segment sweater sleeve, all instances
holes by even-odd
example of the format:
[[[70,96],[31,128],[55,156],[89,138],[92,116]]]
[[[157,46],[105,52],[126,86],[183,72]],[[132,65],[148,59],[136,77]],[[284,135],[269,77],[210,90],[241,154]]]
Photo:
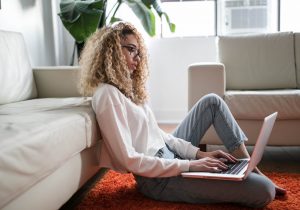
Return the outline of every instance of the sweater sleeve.
[[[131,138],[131,134],[126,115],[126,111],[122,104],[108,106],[104,111],[98,114],[96,111],[97,118],[103,139],[106,146],[110,155],[120,171],[127,172],[131,172],[138,175],[149,177],[165,177],[176,176],[185,171],[189,171],[189,160],[167,159],[163,159],[156,157],[148,156],[142,153],[137,152],[133,146]]]
[[[193,145],[189,142],[185,140],[175,137],[173,135],[166,133],[162,130],[160,130],[165,142],[173,151],[177,153],[180,157],[188,159],[196,159],[196,154],[199,149],[199,148]]]

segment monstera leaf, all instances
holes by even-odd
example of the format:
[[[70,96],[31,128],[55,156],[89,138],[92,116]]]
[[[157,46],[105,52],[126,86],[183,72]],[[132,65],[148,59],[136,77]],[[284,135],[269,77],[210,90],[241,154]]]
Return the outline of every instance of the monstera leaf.
[[[164,15],[171,31],[174,32],[175,30],[175,24],[170,22],[170,20],[167,14],[168,13],[163,12],[159,0],[122,0],[124,1],[120,1],[119,0],[120,4],[124,2],[125,3],[130,7],[135,14],[140,20],[144,28],[150,36],[154,36],[156,34],[155,21],[155,17],[152,11],[152,8],[156,11],[161,19]]]
[[[85,41],[98,27],[102,20],[105,19],[106,0],[95,0],[91,1],[75,0],[61,0],[60,7],[61,12],[58,14],[60,17],[64,26],[70,33],[73,36],[77,43],[81,43]]]
[[[160,5],[160,1],[154,0],[142,0],[142,1],[149,9],[153,8],[156,11],[160,18],[162,18],[162,16],[165,16],[167,22],[169,26],[171,32],[175,32],[175,28],[176,28],[175,24],[171,22],[169,17],[167,13],[163,11]]]
[[[156,34],[155,27],[155,17],[153,13],[150,8],[149,8],[140,0],[124,0],[124,1],[132,10],[135,14],[140,20],[144,28],[150,36],[154,36]]]

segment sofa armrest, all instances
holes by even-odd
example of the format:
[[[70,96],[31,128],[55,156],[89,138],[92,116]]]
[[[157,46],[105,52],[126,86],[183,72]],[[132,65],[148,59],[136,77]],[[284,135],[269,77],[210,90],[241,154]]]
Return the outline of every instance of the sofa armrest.
[[[188,69],[188,109],[189,111],[192,107],[200,98],[209,93],[215,93],[219,95],[219,96],[223,98],[225,93],[225,68],[223,64],[219,63],[196,63],[190,65]]]
[[[78,90],[77,86],[78,82],[79,68],[78,66],[52,66],[50,67],[37,67],[33,68],[33,71],[36,84],[38,93],[38,98],[71,97],[77,97],[81,96]]]

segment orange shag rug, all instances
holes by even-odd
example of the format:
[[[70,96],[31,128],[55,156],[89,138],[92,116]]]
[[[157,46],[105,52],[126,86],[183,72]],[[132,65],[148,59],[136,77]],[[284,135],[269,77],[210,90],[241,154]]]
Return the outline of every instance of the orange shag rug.
[[[133,210],[145,210],[149,209],[154,210],[194,210],[198,209],[211,210],[219,210],[230,209],[234,210],[247,209],[237,205],[231,204],[197,204],[176,203],[156,201],[145,197],[136,190],[136,183],[132,174],[122,174],[109,170],[104,176],[87,194],[81,202],[76,208],[78,210],[114,209]],[[266,175],[272,179],[275,183],[287,189],[287,195],[283,197],[279,197],[263,209],[270,210],[277,210],[281,209],[296,210],[300,210],[300,174],[276,173],[266,173]]]

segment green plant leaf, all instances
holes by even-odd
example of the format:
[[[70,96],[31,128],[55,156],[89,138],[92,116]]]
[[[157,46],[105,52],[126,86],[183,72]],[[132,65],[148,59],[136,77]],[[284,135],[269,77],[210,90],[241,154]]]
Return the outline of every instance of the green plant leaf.
[[[163,11],[160,5],[160,1],[158,0],[143,0],[144,4],[150,4],[150,7],[152,4],[152,6],[157,13],[160,17],[162,20],[162,16],[165,16],[167,22],[169,26],[171,32],[175,32],[176,26],[175,24],[171,22],[167,13]]]
[[[115,22],[122,21],[124,20],[121,19],[116,17],[112,17],[110,21],[111,24]]]
[[[176,29],[176,25],[174,23],[170,22],[169,15],[168,17],[167,13],[163,12],[162,15],[164,15],[169,26],[171,32],[175,32]]]
[[[142,0],[143,3],[150,9],[151,9],[151,6],[155,0]]]
[[[103,14],[105,14],[106,4],[106,0],[95,0],[91,1],[77,0],[61,0],[60,4],[60,8],[61,12],[58,14],[60,17],[65,27],[75,39],[77,43],[81,43],[85,41],[92,33],[96,31]]]
[[[132,10],[135,14],[140,20],[144,28],[150,36],[154,36],[156,32],[155,25],[155,17],[152,11],[140,0],[124,0],[124,1]]]

